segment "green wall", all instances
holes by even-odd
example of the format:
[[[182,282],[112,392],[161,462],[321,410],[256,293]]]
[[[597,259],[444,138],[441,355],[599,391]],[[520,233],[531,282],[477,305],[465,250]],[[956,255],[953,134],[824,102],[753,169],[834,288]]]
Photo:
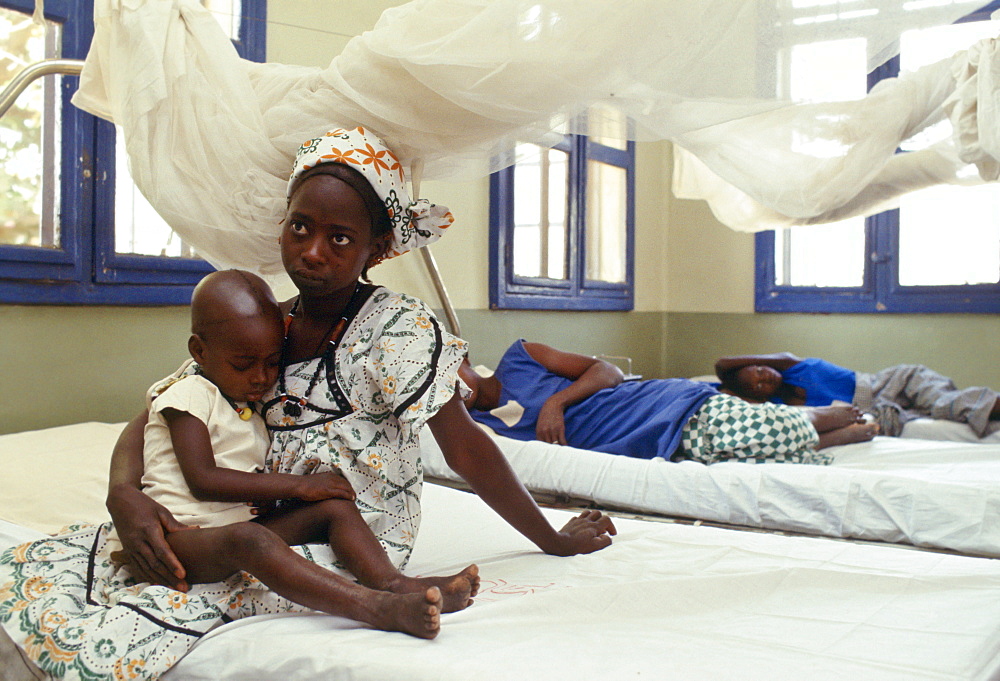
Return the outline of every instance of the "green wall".
[[[150,384],[173,371],[187,356],[186,343],[190,331],[187,307],[0,306],[0,357],[4,357],[0,380],[0,434],[86,421],[118,422],[128,420],[142,409],[144,393]],[[473,362],[494,365],[511,341],[522,337],[584,354],[622,354],[634,357],[634,370],[650,376],[659,374],[664,354],[660,346],[662,315],[658,313],[491,312],[483,310],[458,310],[463,336],[471,341]]]
[[[494,367],[508,346],[518,338],[548,344],[563,350],[589,355],[611,355],[632,357],[632,371],[648,377],[662,376],[665,368],[665,349],[662,345],[664,314],[657,312],[585,312],[460,310],[458,315],[463,337],[470,342],[470,362]]]
[[[521,337],[580,353],[632,356],[634,371],[648,377],[690,376],[710,373],[715,359],[723,355],[783,351],[819,356],[860,371],[872,371],[897,363],[922,363],[953,377],[960,386],[983,385],[1000,388],[1000,368],[991,356],[1000,336],[1000,315],[811,315],[656,312],[604,313],[458,310],[463,336],[470,341],[472,362],[493,366],[510,342]],[[187,308],[0,306],[0,358],[0,434],[85,421],[124,422],[141,410],[144,391],[154,381],[173,371],[186,356]]]
[[[0,306],[0,415],[0,434],[83,421],[126,421],[142,410],[145,391],[151,383],[173,371],[187,355],[186,343],[189,332],[188,310],[184,307],[138,308],[102,306]]]
[[[714,360],[720,356],[787,351],[802,356],[818,356],[858,371],[872,372],[895,364],[908,363],[923,364],[953,378],[959,386],[984,385],[1000,389],[1000,365],[991,357],[1000,337],[1000,315],[873,315],[674,313],[667,314],[665,345],[668,349],[665,368],[668,374],[686,376],[712,373]]]

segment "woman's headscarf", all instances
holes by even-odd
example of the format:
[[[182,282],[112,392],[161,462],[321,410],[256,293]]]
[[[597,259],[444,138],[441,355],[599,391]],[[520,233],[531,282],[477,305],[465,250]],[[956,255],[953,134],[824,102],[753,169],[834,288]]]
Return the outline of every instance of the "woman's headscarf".
[[[361,174],[369,183],[381,202],[391,224],[392,240],[386,258],[394,257],[438,240],[455,219],[446,207],[433,204],[424,199],[411,201],[406,189],[403,168],[394,153],[373,133],[361,127],[350,129],[334,129],[319,137],[308,140],[298,150],[286,194],[289,200],[302,174],[322,164],[333,163],[345,165]]]

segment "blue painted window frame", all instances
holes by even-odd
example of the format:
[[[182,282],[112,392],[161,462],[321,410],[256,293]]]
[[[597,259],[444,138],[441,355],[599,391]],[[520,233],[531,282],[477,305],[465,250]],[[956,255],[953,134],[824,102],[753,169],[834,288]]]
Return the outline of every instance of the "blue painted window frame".
[[[566,135],[562,142],[551,147],[569,154],[568,217],[567,279],[560,280],[516,275],[513,270],[514,190],[514,165],[490,175],[490,251],[489,255],[490,309],[589,310],[632,310],[634,302],[635,145],[630,141],[623,150],[605,146],[583,135]],[[626,214],[625,281],[617,283],[590,280],[586,278],[586,188],[588,159],[622,168],[626,173]]]
[[[865,228],[865,268],[862,285],[858,287],[821,287],[783,286],[775,283],[775,237],[773,231],[758,233],[755,238],[755,310],[759,312],[828,313],[1000,313],[1000,283],[944,286],[903,286],[899,284],[899,209],[893,209],[867,218]],[[893,77],[899,73],[900,63],[897,55],[868,75],[868,90],[884,78]],[[992,12],[1000,8],[1000,0],[994,1],[955,23],[989,20]]]
[[[78,76],[61,76],[61,114],[60,244],[58,248],[0,245],[0,304],[54,304],[157,305],[188,304],[193,285],[212,268],[200,260],[115,253],[114,237],[115,126],[75,108],[70,101],[78,86]],[[45,17],[63,24],[61,58],[85,59],[93,32],[93,0],[45,0]],[[245,59],[264,61],[266,50],[266,0],[243,0],[243,13],[237,50]],[[34,11],[34,0],[0,0],[0,5],[30,14]]]

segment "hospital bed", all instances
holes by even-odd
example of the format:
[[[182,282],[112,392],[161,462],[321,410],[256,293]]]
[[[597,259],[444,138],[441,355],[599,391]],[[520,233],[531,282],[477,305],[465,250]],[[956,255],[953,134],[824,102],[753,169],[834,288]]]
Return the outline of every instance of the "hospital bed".
[[[671,462],[660,458],[636,459],[536,441],[524,442],[493,434],[494,439],[526,486],[536,493],[573,504],[723,524],[816,535],[907,544],[983,556],[1000,557],[1000,442],[978,443],[880,437],[868,442],[823,449],[835,457],[831,466],[779,464],[720,463],[708,466],[693,461]],[[459,482],[430,436],[422,442],[426,475],[451,483]]]
[[[734,529],[695,523],[663,522],[653,518],[616,518],[618,534],[611,548],[586,556],[559,558],[543,555],[470,493],[430,483],[424,493],[424,519],[409,573],[449,573],[478,562],[484,582],[480,595],[468,610],[443,616],[442,633],[433,643],[374,630],[328,615],[267,616],[229,623],[208,634],[164,677],[165,681],[212,679],[510,679],[672,678],[687,679],[1000,679],[1000,560],[895,545]],[[990,533],[998,504],[973,483],[1000,460],[1000,452],[987,444],[978,457],[963,443],[927,443],[919,450],[903,440],[878,439],[873,443],[843,447],[833,467],[727,464],[710,467],[609,457],[614,461],[680,472],[681,478],[633,478],[633,491],[650,496],[654,484],[669,484],[667,496],[699,497],[704,490],[692,487],[697,467],[731,497],[728,506],[750,515],[747,498],[756,495],[758,509],[786,506],[785,515],[794,516],[797,502],[770,497],[772,488],[797,486],[802,480],[778,476],[806,471],[831,476],[840,488],[840,475],[879,476],[883,481],[858,489],[880,489],[900,502],[892,509],[853,503],[844,524],[863,525],[866,512],[877,518],[900,512],[906,495],[888,481],[896,474],[911,481],[910,519],[942,523],[938,535],[963,534],[963,529],[928,506],[929,488],[941,486],[942,501],[981,509],[980,531]],[[69,522],[102,520],[108,456],[122,425],[87,423],[0,436],[0,465],[6,473],[0,491],[0,546],[42,536]],[[523,442],[525,456],[550,460],[554,446]],[[790,529],[807,531],[808,517],[833,513],[820,501]],[[2,666],[12,675],[21,665],[9,645]],[[553,523],[562,525],[573,511],[545,508]],[[952,463],[934,468],[932,448],[952,456]],[[429,470],[438,473],[432,445],[423,444]],[[529,473],[513,449],[502,445],[522,475]],[[580,458],[595,454],[563,447],[565,455]],[[865,458],[880,456],[882,468],[865,466]],[[619,470],[610,460],[600,459],[609,472]],[[580,463],[573,479],[584,477]]]

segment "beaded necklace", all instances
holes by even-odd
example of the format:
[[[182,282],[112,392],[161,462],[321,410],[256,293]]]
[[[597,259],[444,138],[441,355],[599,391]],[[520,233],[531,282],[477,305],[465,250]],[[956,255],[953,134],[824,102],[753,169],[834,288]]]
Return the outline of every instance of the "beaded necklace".
[[[303,409],[308,403],[308,399],[324,371],[324,365],[328,371],[332,363],[335,351],[347,326],[350,317],[353,313],[354,304],[359,290],[357,283],[340,319],[334,323],[322,339],[316,349],[317,353],[324,342],[328,343],[326,347],[303,395],[299,397],[289,394],[286,389],[285,374],[287,366],[286,360],[289,330],[299,304],[299,297],[295,300],[284,322],[284,335],[279,369],[277,391],[285,415],[294,418],[301,416]]]
[[[239,407],[237,403],[219,389],[219,392],[239,416],[240,420],[247,421],[253,416],[254,412],[251,403],[247,403],[247,407]],[[162,387],[153,398],[154,399],[161,394],[169,387],[185,376],[181,376]],[[198,365],[193,375],[205,377],[202,367]]]
[[[249,402],[246,407],[239,407],[236,402],[227,396],[223,395],[232,408],[235,410],[241,420],[246,421],[250,420],[255,412]]]

